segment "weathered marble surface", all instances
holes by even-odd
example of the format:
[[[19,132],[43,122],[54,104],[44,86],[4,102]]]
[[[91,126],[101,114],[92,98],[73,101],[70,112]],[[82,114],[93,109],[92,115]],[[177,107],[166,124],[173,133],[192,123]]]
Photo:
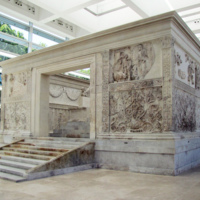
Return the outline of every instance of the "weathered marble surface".
[[[62,75],[57,75],[55,76],[51,76],[50,80],[49,93],[49,132],[52,133],[54,132],[54,136],[64,136],[62,133],[66,132],[67,128],[67,123],[75,121],[78,122],[85,122],[89,123],[90,119],[90,101],[88,89],[89,87],[89,81],[82,80],[80,79]],[[71,135],[75,134],[72,131]],[[88,132],[87,130],[87,134],[89,134]],[[89,130],[89,124],[88,127]]]
[[[148,140],[162,140],[166,141],[170,140],[175,152],[179,146],[173,140],[179,132],[183,135],[178,140],[181,144],[188,131],[190,136],[194,136],[198,141],[199,119],[200,75],[200,42],[175,12],[171,12],[149,18],[81,38],[66,42],[62,44],[6,61],[2,63],[4,79],[7,83],[3,83],[2,112],[2,127],[21,127],[20,121],[25,118],[15,113],[15,105],[8,113],[6,106],[8,104],[17,105],[22,102],[30,102],[22,105],[30,105],[30,119],[28,118],[29,112],[29,107],[25,106],[26,110],[25,119],[30,121],[30,129],[25,131],[37,136],[47,136],[48,132],[48,103],[49,94],[45,93],[49,85],[49,75],[56,74],[83,68],[91,68],[90,95],[90,138],[95,139],[117,139],[123,142],[123,139],[138,140],[144,136],[144,143],[148,144]],[[189,169],[199,164],[199,158],[191,160],[188,156],[183,157],[177,153],[177,157],[180,163],[177,169],[181,171],[181,167]],[[104,161],[107,165],[110,160],[116,163],[117,154],[123,154],[120,150],[115,152],[108,150],[108,156]],[[57,88],[52,92],[53,96],[65,95],[66,99],[70,96],[66,89],[61,88]],[[163,161],[167,167],[167,162],[170,161],[170,170],[175,169],[176,161],[173,161],[173,156],[163,156],[167,159]],[[145,162],[140,165],[148,168],[148,152],[138,156],[138,162],[142,162],[142,155],[146,158]],[[156,159],[156,155],[152,155],[152,162],[155,158],[157,164],[162,160],[162,155],[159,154]],[[22,85],[22,91],[18,91],[13,85],[16,79],[18,85]],[[26,77],[26,73],[32,75],[27,79],[31,83],[24,81],[23,76]],[[10,125],[6,125],[6,120],[9,121],[11,117],[15,121]],[[77,96],[71,91],[73,102],[77,101]],[[195,155],[200,147],[198,145],[196,150],[191,150],[191,155]],[[160,166],[163,173],[167,172],[167,168],[161,165]],[[7,129],[3,128],[3,132],[12,132],[11,128]],[[103,154],[103,149],[100,150],[99,155]],[[189,137],[188,143],[194,139]],[[187,154],[187,151],[183,151],[182,154]],[[23,97],[20,92],[25,92]],[[6,111],[9,115],[5,118]],[[131,165],[129,158],[127,162]],[[152,168],[155,173],[157,169]],[[165,150],[165,146],[160,149]]]

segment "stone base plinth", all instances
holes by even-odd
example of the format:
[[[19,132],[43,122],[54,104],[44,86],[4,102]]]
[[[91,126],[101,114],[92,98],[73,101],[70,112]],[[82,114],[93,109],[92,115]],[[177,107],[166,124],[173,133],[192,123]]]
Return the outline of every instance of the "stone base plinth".
[[[172,133],[167,135],[167,137],[160,137],[155,135],[151,137],[146,138],[141,136],[137,138],[128,140],[127,139],[121,140],[114,139],[108,140],[98,139],[95,146],[96,152],[96,160],[99,164],[99,167],[103,168],[119,170],[124,170],[136,172],[156,174],[167,175],[177,175],[183,172],[196,167],[200,165],[200,137],[199,133]]]

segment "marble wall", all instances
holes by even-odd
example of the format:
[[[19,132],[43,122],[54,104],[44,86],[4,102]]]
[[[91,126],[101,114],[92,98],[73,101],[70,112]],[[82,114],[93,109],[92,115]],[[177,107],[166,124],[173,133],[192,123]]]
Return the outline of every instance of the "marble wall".
[[[106,57],[104,54],[103,79],[103,116],[102,121],[104,134],[108,135],[117,133],[124,134],[146,132],[151,133],[171,131],[196,131],[196,125],[199,125],[198,118],[200,110],[196,109],[196,104],[199,100],[198,95],[194,92],[199,90],[199,63],[196,61],[178,45],[173,37],[163,37],[159,39],[128,46],[118,49],[109,50]]]
[[[166,116],[165,111],[170,112],[165,108],[171,103],[167,102],[170,97],[170,87],[168,79],[171,80],[170,73],[164,73],[165,81],[163,78],[163,70],[162,65],[164,66],[163,62],[170,62],[170,57],[171,45],[172,38],[162,38],[160,39],[137,44],[118,49],[109,50],[109,57],[105,58],[109,60],[109,70],[106,65],[103,69],[104,76],[103,77],[104,81],[103,90],[103,131],[108,134],[119,133],[124,134],[146,132],[161,132],[166,129],[166,123],[164,126],[163,122],[165,118],[171,116]],[[169,71],[172,65],[169,65],[164,69]],[[168,47],[167,57],[162,51],[166,51]],[[166,87],[168,87],[166,92]]]
[[[2,96],[2,105],[1,109],[2,115],[2,119],[1,123],[2,123],[1,129],[5,132],[11,131],[17,133],[17,134],[21,133],[23,135],[30,134],[31,114],[31,86],[32,80],[31,75],[31,71],[20,71],[22,72],[5,74],[2,77],[2,83],[3,87]]]
[[[173,102],[173,122],[174,126],[173,131],[189,131],[193,132],[199,129],[199,123],[200,119],[199,117],[200,113],[199,106],[199,96],[200,98],[199,91],[200,87],[199,86],[200,82],[199,78],[199,70],[200,66],[198,61],[197,61],[186,51],[179,45],[175,43],[174,50],[174,75],[175,79],[174,79]]]
[[[62,75],[56,75],[56,77],[54,76],[50,77],[49,94],[49,132],[52,133],[56,130],[58,134],[60,129],[64,129],[67,125],[67,123],[72,121],[77,122],[87,122],[87,124],[90,120],[90,94],[88,89],[90,84],[89,81],[82,80],[80,79]]]

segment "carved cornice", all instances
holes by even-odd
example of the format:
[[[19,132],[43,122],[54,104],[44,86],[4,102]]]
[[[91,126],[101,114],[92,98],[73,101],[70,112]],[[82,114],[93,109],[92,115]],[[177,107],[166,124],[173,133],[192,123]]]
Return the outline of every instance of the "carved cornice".
[[[73,40],[65,42],[61,44],[51,47],[38,51],[28,54],[3,62],[2,66],[7,68],[12,67],[11,63],[15,62],[16,68],[21,66],[17,64],[23,60],[23,65],[28,67],[31,66],[37,67],[41,66],[41,62],[44,64],[50,64],[53,60],[57,59],[56,62],[58,62],[64,58],[67,59],[74,57],[86,55],[97,52],[102,52],[105,48],[115,48],[115,44],[122,45],[126,45],[122,43],[127,40],[122,40],[118,43],[119,38],[115,37],[115,38],[111,35],[115,36],[118,34],[122,34],[122,31],[129,33],[131,29],[135,30],[142,29],[143,26],[146,30],[147,28],[146,26],[150,27],[149,24],[157,26],[160,23],[166,23],[164,24],[171,23],[178,24],[178,28],[183,32],[186,37],[190,38],[190,41],[193,41],[193,45],[195,43],[197,48],[199,49],[200,43],[191,31],[180,18],[175,11],[171,12],[141,20],[114,28],[108,30],[93,34]],[[159,34],[157,30],[151,30],[149,34],[148,40],[150,40],[164,36],[170,34],[173,28],[172,26],[163,30],[159,29]],[[82,49],[79,51],[67,51],[74,48],[69,47],[72,45],[77,45],[84,42],[86,43],[82,47],[83,49],[85,45],[84,52]],[[140,36],[144,40],[147,35],[138,35],[134,37],[132,36],[134,43],[141,42],[137,40]],[[107,44],[103,43],[103,36],[108,41],[110,37],[110,43],[107,42]],[[53,57],[49,56],[52,52],[60,49],[59,53],[52,54]],[[32,56],[34,61],[33,63],[31,60]],[[41,61],[41,57],[46,58]],[[98,43],[94,42],[95,38]],[[65,55],[64,51],[68,52],[67,53]],[[156,35],[156,37],[153,36]],[[131,39],[131,37],[128,38]],[[90,46],[90,48],[87,47]]]

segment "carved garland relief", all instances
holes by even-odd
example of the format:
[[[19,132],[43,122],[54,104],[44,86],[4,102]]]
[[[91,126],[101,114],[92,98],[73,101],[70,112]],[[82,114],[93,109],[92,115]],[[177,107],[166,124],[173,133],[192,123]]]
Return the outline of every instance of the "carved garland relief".
[[[77,89],[65,87],[63,86],[55,85],[51,84],[50,87],[49,92],[51,97],[55,98],[59,98],[60,97],[64,94],[66,94],[69,100],[70,99],[71,101],[75,101],[79,99],[78,98],[84,93],[82,91]]]

